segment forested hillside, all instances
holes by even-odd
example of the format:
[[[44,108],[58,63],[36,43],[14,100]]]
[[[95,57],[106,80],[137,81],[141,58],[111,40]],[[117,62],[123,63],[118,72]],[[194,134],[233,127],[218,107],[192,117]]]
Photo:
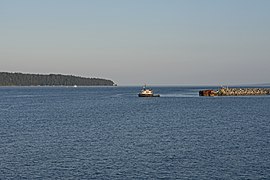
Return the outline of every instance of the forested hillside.
[[[110,80],[103,79],[97,78],[88,78],[69,75],[53,74],[46,75],[36,74],[11,73],[4,72],[0,72],[0,86],[75,86],[73,85],[82,86],[110,86],[114,85],[114,82]]]

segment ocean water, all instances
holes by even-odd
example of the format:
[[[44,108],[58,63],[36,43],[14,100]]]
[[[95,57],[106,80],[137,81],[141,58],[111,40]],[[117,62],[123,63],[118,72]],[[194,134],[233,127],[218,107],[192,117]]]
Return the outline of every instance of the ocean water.
[[[230,97],[198,97],[198,91],[206,88],[202,87],[154,87],[155,92],[162,96],[158,98],[140,98],[136,96],[141,87],[0,87],[0,179],[201,179],[270,179],[270,96]]]

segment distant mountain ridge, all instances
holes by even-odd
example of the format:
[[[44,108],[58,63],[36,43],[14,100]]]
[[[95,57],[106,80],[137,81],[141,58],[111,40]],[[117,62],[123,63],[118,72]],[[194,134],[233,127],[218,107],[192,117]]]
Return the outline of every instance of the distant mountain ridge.
[[[43,74],[30,74],[18,73],[0,72],[0,86],[76,86],[113,86],[114,82],[111,80],[104,79],[98,78],[89,78],[77,76],[70,75],[54,74],[45,75]]]

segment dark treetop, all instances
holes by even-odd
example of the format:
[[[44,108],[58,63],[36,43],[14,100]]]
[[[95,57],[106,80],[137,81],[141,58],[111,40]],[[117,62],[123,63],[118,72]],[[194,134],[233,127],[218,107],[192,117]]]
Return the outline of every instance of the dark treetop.
[[[103,79],[97,78],[88,78],[69,75],[53,74],[46,75],[36,74],[30,74],[14,73],[0,72],[0,86],[75,86],[73,85],[82,86],[113,86],[114,82],[110,80]]]

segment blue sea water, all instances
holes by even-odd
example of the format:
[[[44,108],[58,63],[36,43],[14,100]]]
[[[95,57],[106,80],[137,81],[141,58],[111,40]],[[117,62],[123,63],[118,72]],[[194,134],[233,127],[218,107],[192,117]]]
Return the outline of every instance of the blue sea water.
[[[158,98],[140,98],[136,96],[141,87],[80,87],[76,88],[68,87],[1,87],[0,92],[0,179],[270,179],[270,96],[230,97],[199,97],[197,92],[205,87],[155,87],[155,92],[162,96]]]

